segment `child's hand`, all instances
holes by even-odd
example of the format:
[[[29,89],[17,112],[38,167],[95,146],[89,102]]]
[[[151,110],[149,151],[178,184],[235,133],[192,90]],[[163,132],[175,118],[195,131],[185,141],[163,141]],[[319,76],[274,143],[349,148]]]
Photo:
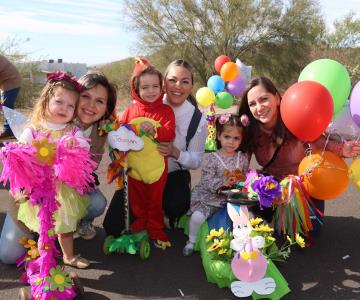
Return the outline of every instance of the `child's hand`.
[[[65,148],[70,149],[75,148],[73,147],[77,146],[78,142],[77,142],[76,138],[75,138],[72,136],[67,136],[67,138],[66,136],[64,140],[65,142]]]
[[[231,177],[227,178],[227,179],[224,184],[224,186],[231,187],[236,183],[237,183],[237,181],[236,177]]]
[[[154,136],[155,134],[155,130],[154,125],[147,121],[142,123],[141,124],[140,126],[143,131],[148,132],[150,135]]]

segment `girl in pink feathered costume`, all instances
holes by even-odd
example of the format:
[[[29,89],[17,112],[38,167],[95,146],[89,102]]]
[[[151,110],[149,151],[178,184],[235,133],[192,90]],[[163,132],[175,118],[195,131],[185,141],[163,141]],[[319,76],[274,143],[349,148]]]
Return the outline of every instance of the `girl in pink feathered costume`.
[[[31,120],[30,125],[24,130],[19,139],[20,142],[31,144],[38,134],[48,136],[50,141],[54,141],[61,140],[65,142],[65,147],[71,149],[71,148],[82,147],[89,149],[89,145],[83,137],[82,132],[76,128],[73,122],[81,88],[77,81],[64,73],[57,71],[48,75],[48,80],[36,105]],[[89,202],[87,197],[80,196],[76,190],[65,184],[61,183],[57,185],[57,191],[56,200],[61,204],[55,214],[55,233],[58,234],[58,240],[62,250],[64,263],[79,268],[85,268],[89,266],[89,261],[79,256],[75,256],[73,250],[73,232],[75,232],[78,221],[85,215]],[[22,197],[17,218],[24,223],[27,227],[33,231],[39,232],[39,219],[38,217],[39,205],[34,206],[28,201]]]

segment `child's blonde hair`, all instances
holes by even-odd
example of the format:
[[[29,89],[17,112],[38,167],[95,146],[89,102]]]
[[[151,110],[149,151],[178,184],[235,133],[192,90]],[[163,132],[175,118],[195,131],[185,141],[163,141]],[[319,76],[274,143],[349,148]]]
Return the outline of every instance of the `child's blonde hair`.
[[[40,125],[42,120],[47,120],[48,117],[47,114],[50,99],[54,96],[55,92],[58,87],[61,87],[67,90],[76,93],[79,97],[80,93],[80,85],[78,86],[71,82],[66,79],[55,80],[50,79],[47,82],[41,93],[40,97],[38,98],[33,111],[30,122],[35,125]],[[75,108],[75,112],[72,121],[75,117],[78,104],[79,101],[76,101]]]

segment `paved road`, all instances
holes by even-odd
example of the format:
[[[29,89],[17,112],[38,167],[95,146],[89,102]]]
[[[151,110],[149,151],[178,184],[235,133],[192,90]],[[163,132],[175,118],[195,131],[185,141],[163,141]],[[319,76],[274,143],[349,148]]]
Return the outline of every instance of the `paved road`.
[[[103,242],[105,235],[101,225],[101,217],[96,221],[99,225],[97,237],[92,241],[76,240],[75,246],[76,251],[92,261],[92,269],[78,271],[85,286],[85,295],[83,299],[105,300],[130,299],[236,299],[228,289],[221,289],[214,285],[207,282],[198,253],[187,259],[180,254],[186,238],[179,230],[169,232],[173,247],[165,252],[153,247],[149,261],[142,261],[138,256],[122,255],[105,256],[102,251]],[[348,190],[337,200],[327,202],[325,224],[321,237],[317,239],[313,247],[305,250],[293,251],[290,259],[284,264],[277,265],[280,270],[287,280],[292,291],[285,299],[330,299],[360,299],[360,201],[359,192],[351,184]],[[8,266],[0,263],[0,299],[15,299],[20,285],[17,280],[20,274],[14,266]],[[112,193],[111,188],[101,184],[110,200]],[[4,218],[4,213],[0,213],[0,229]]]

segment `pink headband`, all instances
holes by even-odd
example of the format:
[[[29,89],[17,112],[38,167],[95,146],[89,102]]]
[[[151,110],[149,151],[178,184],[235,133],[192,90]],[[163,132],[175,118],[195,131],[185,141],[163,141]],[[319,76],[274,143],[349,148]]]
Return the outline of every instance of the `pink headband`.
[[[75,76],[70,76],[66,73],[57,70],[53,72],[48,74],[47,75],[47,81],[49,82],[53,81],[56,82],[61,81],[65,81],[69,83],[80,93],[83,91],[83,87],[77,80]]]
[[[220,115],[219,119],[219,123],[223,125],[224,124],[226,124],[229,120],[231,115],[230,113],[227,113]]]

